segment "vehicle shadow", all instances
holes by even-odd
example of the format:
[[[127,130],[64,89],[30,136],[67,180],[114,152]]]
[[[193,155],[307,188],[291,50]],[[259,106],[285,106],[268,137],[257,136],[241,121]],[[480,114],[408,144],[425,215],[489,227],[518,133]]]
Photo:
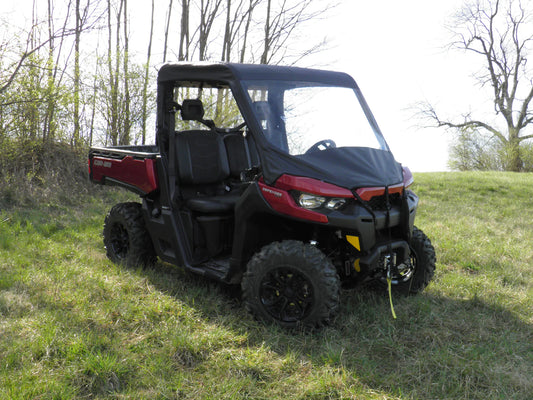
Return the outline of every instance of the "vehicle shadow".
[[[240,301],[240,288],[220,284],[161,263],[143,272],[153,286],[190,307],[209,323],[216,324],[246,339],[242,345],[248,347],[266,347],[296,370],[308,366],[315,371],[326,370],[337,377],[330,382],[331,387],[322,389],[329,393],[325,398],[344,398],[354,385],[389,396],[431,399],[435,398],[480,399],[505,398],[526,399],[533,390],[533,331],[531,325],[503,307],[485,302],[477,298],[453,299],[432,292],[431,286],[426,293],[406,298],[393,298],[397,320],[392,317],[387,295],[364,288],[342,292],[340,313],[332,325],[312,332],[290,331],[256,321],[246,311]],[[327,378],[322,385],[329,385]]]

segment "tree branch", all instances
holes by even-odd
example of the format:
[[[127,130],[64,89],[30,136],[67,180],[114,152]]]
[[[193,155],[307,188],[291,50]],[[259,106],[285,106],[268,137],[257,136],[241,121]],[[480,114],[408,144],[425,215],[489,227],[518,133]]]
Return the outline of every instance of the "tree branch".
[[[489,132],[503,142],[507,142],[507,139],[501,132],[490,125],[482,121],[469,119],[469,115],[465,116],[465,121],[461,123],[456,123],[449,121],[443,120],[441,119],[432,105],[428,103],[423,103],[418,106],[418,116],[424,119],[427,119],[436,123],[436,127],[443,127],[457,129],[459,130],[470,127],[475,128],[482,128]]]
[[[53,40],[53,35],[47,39],[47,40],[30,50],[26,49],[19,60],[16,64],[15,68],[8,78],[6,82],[0,87],[0,93],[2,93],[11,85],[15,78],[18,73],[22,67],[26,59]],[[35,25],[30,31],[27,38],[26,45],[28,46],[30,42],[30,38],[35,27]]]

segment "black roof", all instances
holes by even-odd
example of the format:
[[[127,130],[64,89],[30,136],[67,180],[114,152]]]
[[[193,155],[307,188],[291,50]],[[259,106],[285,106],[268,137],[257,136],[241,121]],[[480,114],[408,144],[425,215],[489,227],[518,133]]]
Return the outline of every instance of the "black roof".
[[[274,65],[254,64],[220,63],[201,63],[180,62],[164,64],[160,69],[158,76],[158,82],[179,81],[204,81],[223,82],[230,83],[234,81],[247,80],[291,80],[313,82],[317,82],[339,86],[352,87],[356,86],[355,82],[352,77],[345,73],[314,69]]]

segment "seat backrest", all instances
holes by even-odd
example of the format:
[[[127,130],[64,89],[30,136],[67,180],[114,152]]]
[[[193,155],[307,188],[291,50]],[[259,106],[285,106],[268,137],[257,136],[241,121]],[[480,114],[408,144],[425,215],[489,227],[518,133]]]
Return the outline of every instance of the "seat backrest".
[[[249,155],[251,163],[251,167],[259,167],[260,165],[260,161],[255,141],[252,136],[252,135],[248,134],[246,138]]]
[[[252,166],[248,149],[248,145],[242,133],[230,133],[225,135],[223,139],[228,157],[230,172],[230,177],[237,179],[241,178],[239,174]]]
[[[226,150],[221,136],[213,131],[196,130],[176,132],[176,157],[177,173],[180,184],[191,185],[205,185],[219,183],[228,178],[230,174],[230,170]]]

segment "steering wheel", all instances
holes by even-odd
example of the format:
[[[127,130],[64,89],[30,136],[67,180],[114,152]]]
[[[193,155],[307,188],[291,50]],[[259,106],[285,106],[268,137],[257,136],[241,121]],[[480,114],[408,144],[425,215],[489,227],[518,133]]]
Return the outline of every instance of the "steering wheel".
[[[229,131],[232,132],[238,132],[240,131],[247,125],[246,122],[243,122],[237,126],[230,129]]]
[[[247,125],[246,122],[244,122],[235,127],[229,128],[215,128],[216,131],[220,133],[226,134],[229,133],[237,133],[241,131]]]
[[[308,149],[305,153],[306,154],[307,154],[318,151],[323,151],[330,148],[336,148],[336,144],[333,140],[329,139],[324,139],[326,140],[321,140],[317,142]]]

